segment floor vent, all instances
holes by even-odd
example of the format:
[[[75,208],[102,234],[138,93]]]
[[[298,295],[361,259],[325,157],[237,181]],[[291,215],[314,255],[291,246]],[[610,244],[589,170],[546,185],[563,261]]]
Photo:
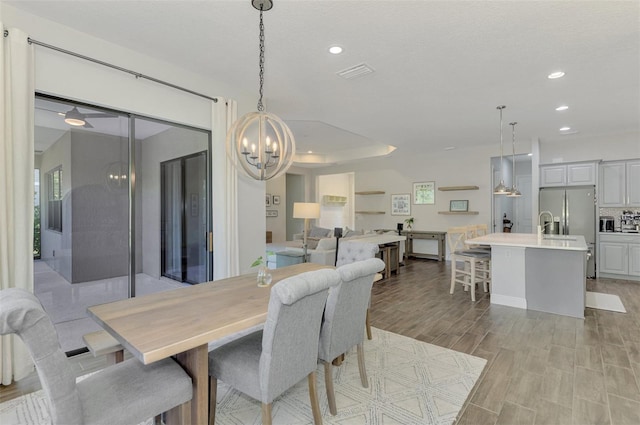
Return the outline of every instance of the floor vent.
[[[374,70],[365,63],[361,63],[352,67],[337,72],[337,75],[345,79],[352,79],[366,75],[374,72]]]

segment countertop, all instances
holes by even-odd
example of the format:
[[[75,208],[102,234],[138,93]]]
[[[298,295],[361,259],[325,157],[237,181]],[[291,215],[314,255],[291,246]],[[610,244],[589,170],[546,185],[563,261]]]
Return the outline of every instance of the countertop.
[[[475,244],[497,246],[509,246],[531,248],[564,250],[583,251],[587,251],[588,247],[583,236],[579,235],[543,235],[543,239],[538,239],[537,234],[515,233],[494,233],[466,240],[467,244]]]

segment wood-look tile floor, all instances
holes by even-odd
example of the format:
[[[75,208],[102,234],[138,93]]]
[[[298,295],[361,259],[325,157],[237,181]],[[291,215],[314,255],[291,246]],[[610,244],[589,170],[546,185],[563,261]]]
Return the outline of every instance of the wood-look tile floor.
[[[488,363],[460,415],[457,424],[490,425],[533,424],[537,425],[640,424],[640,282],[609,279],[588,280],[587,290],[619,295],[626,309],[626,314],[587,308],[585,320],[489,304],[489,295],[478,289],[475,304],[470,299],[470,295],[459,287],[450,295],[450,264],[426,260],[409,260],[398,276],[374,286],[372,294],[371,321],[373,326],[487,359]]]
[[[458,287],[453,295],[449,294],[449,263],[426,260],[411,260],[387,281],[375,284],[372,293],[371,321],[373,326],[438,345],[485,358],[489,361],[462,411],[457,424],[489,425],[544,424],[599,425],[640,424],[640,282],[608,279],[590,280],[587,285],[589,290],[620,295],[627,314],[588,309],[584,320],[544,313],[490,305],[489,295],[477,289],[477,302],[471,302],[469,294]],[[0,387],[0,402],[40,389],[36,373],[20,382]],[[95,359],[89,354],[83,354],[70,360],[78,376],[105,366],[104,358]]]

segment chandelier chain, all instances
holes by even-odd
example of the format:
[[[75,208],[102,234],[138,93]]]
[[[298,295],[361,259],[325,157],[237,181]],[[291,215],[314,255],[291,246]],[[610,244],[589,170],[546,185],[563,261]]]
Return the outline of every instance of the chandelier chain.
[[[264,112],[263,99],[264,71],[264,66],[265,58],[264,60],[265,48],[264,41],[265,39],[264,34],[263,11],[263,7],[261,4],[260,8],[259,39],[259,98],[257,106],[257,110],[260,112]]]

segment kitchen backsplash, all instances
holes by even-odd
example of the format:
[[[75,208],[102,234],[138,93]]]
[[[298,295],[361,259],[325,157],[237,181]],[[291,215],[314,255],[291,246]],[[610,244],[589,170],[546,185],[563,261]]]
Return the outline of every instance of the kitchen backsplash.
[[[640,214],[640,208],[624,207],[618,208],[599,208],[599,216],[612,216],[615,221],[614,227],[616,231],[619,231],[621,227],[621,216],[623,213],[623,211],[632,211],[636,214]]]

